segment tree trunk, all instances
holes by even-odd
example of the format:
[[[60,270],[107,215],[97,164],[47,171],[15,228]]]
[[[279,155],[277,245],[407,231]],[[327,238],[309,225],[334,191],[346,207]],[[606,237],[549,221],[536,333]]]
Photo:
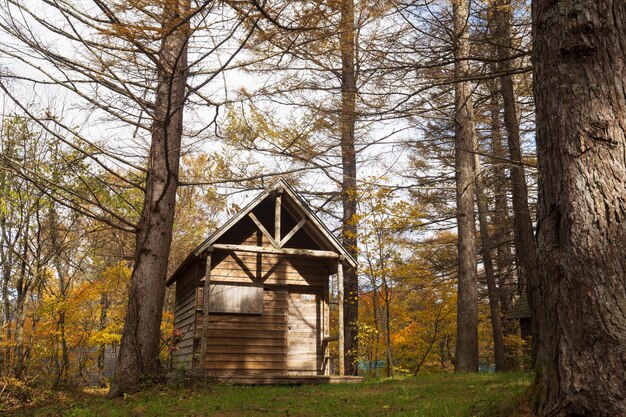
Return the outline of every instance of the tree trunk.
[[[60,386],[66,385],[68,381],[69,365],[69,355],[65,331],[65,311],[60,311],[58,317],[56,328],[57,332],[55,348],[54,350],[56,370],[57,373],[52,386],[55,389]],[[61,353],[59,359],[59,344],[61,348]],[[63,300],[65,300],[65,296],[62,294]]]
[[[478,339],[477,284],[476,233],[474,205],[473,157],[476,147],[476,139],[473,121],[473,105],[471,99],[471,87],[469,81],[457,81],[455,85],[455,158],[458,242],[458,290],[457,313],[457,339],[455,355],[455,372],[474,372],[478,370]],[[453,2],[454,32],[455,76],[458,80],[466,78],[469,72],[469,64],[466,58],[469,54],[469,43],[467,25],[469,13],[469,4],[467,0],[461,0]]]
[[[503,337],[501,311],[498,298],[498,292],[494,270],[492,254],[492,242],[489,230],[489,223],[487,215],[488,207],[487,197],[485,193],[485,188],[481,171],[479,157],[476,153],[474,166],[475,176],[475,186],[478,211],[481,245],[484,269],[487,283],[493,335],[495,364],[496,372],[500,372],[505,370]]]
[[[498,57],[501,63],[501,71],[505,73],[501,79],[501,86],[504,108],[504,119],[508,137],[509,156],[511,163],[510,168],[514,229],[514,237],[518,276],[518,283],[521,295],[527,294],[531,306],[539,303],[538,295],[537,260],[536,245],[534,240],[531,215],[528,204],[528,193],[524,169],[518,116],[513,78],[510,72],[514,66],[510,58],[512,46],[511,33],[511,22],[512,16],[510,0],[498,0],[495,11],[498,51]],[[533,356],[535,358],[540,338],[538,327],[540,323],[533,319]]]
[[[343,208],[342,231],[343,243],[350,254],[357,259],[357,227],[356,223],[357,203],[355,133],[356,109],[356,99],[357,89],[356,85],[355,62],[354,0],[341,0],[341,25],[340,44],[342,65],[341,90],[341,148],[343,173],[342,184],[342,198]],[[353,268],[347,268],[344,274],[344,289],[345,293],[344,310],[345,358],[346,374],[356,375],[358,367],[356,365],[358,346],[357,342],[358,326],[358,298],[359,288],[357,271]]]
[[[501,117],[502,104],[501,83],[498,77],[488,82],[490,97],[490,127],[492,162],[493,171],[492,175],[493,181],[494,209],[492,220],[494,231],[492,240],[495,244],[496,258],[496,278],[498,286],[498,297],[502,318],[512,309],[515,281],[512,273],[513,259],[511,247],[512,238],[511,233],[513,226],[509,215],[507,191],[510,187],[510,183],[505,171],[508,159],[504,148]],[[498,26],[496,17],[501,18],[497,11],[500,4],[494,3],[490,6],[489,21],[489,27],[494,41],[493,55],[498,57],[498,40],[500,36],[497,30]],[[517,352],[508,352],[505,343],[505,370],[515,369],[518,365]],[[517,330],[512,320],[504,320],[502,324],[504,337],[515,334]],[[500,63],[495,63],[491,65],[493,72],[498,72]]]
[[[376,339],[374,345],[373,359],[374,361],[374,372],[377,372],[379,356],[379,346],[380,336],[379,321],[378,292],[378,288],[376,280],[375,273],[370,262],[370,275],[372,278],[372,285],[373,289],[372,294],[372,317],[374,326],[376,333]],[[370,371],[370,375],[376,376],[376,373],[372,374]]]
[[[23,233],[22,248],[20,256],[20,268],[16,284],[16,296],[14,313],[15,321],[14,333],[15,343],[14,366],[14,373],[16,378],[20,379],[24,377],[24,370],[25,366],[24,359],[24,338],[23,331],[26,318],[26,313],[25,306],[29,288],[28,281],[26,276],[27,272],[27,263],[29,247],[28,242],[29,237],[28,228],[25,228]]]
[[[497,292],[502,318],[506,315],[513,307],[514,282],[511,272],[512,268],[511,233],[512,227],[508,212],[507,195],[508,182],[505,173],[503,161],[506,157],[504,151],[500,121],[499,102],[496,97],[500,95],[500,90],[497,85],[492,89],[491,132],[491,145],[492,153],[496,159],[493,174],[494,209],[492,221],[494,225],[494,238],[496,253],[496,278],[498,286]],[[505,370],[517,369],[518,364],[516,352],[507,352],[507,346],[504,344]],[[502,324],[503,337],[515,334],[515,327],[512,320],[504,320]]]
[[[62,310],[58,312],[57,329],[58,334],[57,339],[60,344],[61,352],[60,362],[58,362],[57,376],[52,386],[55,388],[60,385],[66,385],[68,381],[70,363],[69,360],[69,352],[66,334],[66,312]],[[59,277],[59,297],[64,303],[67,299],[68,288],[68,283],[66,283],[65,276],[61,275]]]
[[[13,373],[17,379],[22,379],[24,376],[24,344],[23,329],[26,316],[24,306],[25,299],[18,294],[16,305],[14,311],[14,342],[13,365]]]
[[[3,324],[5,328],[5,340],[7,341],[7,345],[3,350],[3,366],[5,373],[12,369],[12,352],[10,343],[12,339],[11,306],[9,294],[9,283],[11,275],[11,271],[13,260],[12,252],[13,248],[8,246],[8,240],[5,242],[5,228],[6,224],[4,219],[0,219],[0,232],[2,232],[2,247],[6,247],[2,261],[2,272],[3,276],[2,289],[3,315]]]
[[[541,321],[538,366],[535,382],[538,413],[543,416],[626,416],[626,272],[626,54],[626,3],[622,0],[572,1],[534,0],[533,5],[533,38],[539,182],[538,233],[541,303],[532,306],[535,315]]]
[[[11,368],[11,356],[12,358],[10,343],[12,339],[12,332],[11,330],[12,326],[11,321],[10,306],[10,302],[8,294],[8,275],[4,275],[4,279],[2,287],[3,305],[4,312],[3,319],[3,325],[5,328],[5,333],[4,335],[7,342],[7,346],[3,350],[3,370],[8,372]]]
[[[56,324],[56,334],[55,338],[56,342],[54,351],[57,374],[53,383],[53,388],[67,384],[68,380],[69,362],[69,355],[66,337],[66,314],[63,305],[67,299],[70,284],[68,263],[62,259],[62,254],[67,251],[64,239],[59,232],[60,224],[57,212],[54,205],[51,205],[49,209],[49,225],[51,246],[53,255],[52,260],[58,279],[58,293],[56,298],[61,301],[61,307],[58,313]],[[61,349],[60,359],[59,357],[59,344]]]
[[[100,299],[100,315],[98,329],[100,332],[106,328],[107,318],[107,314],[109,306],[108,297],[106,293],[102,293]],[[105,363],[106,344],[103,344],[98,347],[98,353],[97,366],[99,373],[100,378],[102,378],[102,373],[104,369]]]
[[[385,277],[383,277],[383,286],[385,297],[384,296],[385,310],[385,332],[384,336],[386,351],[386,376],[389,377],[394,374],[394,365],[393,348],[391,340],[391,304],[389,287],[387,281]],[[383,270],[387,268],[383,268]]]
[[[187,43],[190,33],[189,22],[181,20],[189,10],[189,0],[164,2],[164,28],[173,28],[163,40],[159,54],[158,81],[152,127],[152,139],[150,151],[144,203],[136,234],[136,245],[127,312],[118,356],[109,394],[115,396],[136,389],[145,378],[154,380],[159,374],[159,352],[160,328],[165,291],[165,285],[172,233],[178,177],[186,79],[188,75],[187,66]]]

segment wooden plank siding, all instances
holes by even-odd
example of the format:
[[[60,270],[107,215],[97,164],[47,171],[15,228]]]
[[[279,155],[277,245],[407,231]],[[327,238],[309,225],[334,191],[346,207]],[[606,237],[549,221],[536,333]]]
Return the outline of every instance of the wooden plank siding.
[[[304,258],[285,257],[281,255],[265,254],[233,253],[223,253],[215,252],[216,262],[211,273],[211,283],[224,282],[252,283],[266,286],[271,285],[298,285],[322,287],[328,284],[329,269],[324,263]]]
[[[325,361],[326,347],[322,342],[328,324],[327,311],[328,283],[329,271],[327,267],[309,259],[269,255],[222,253],[214,252],[211,279],[211,285],[261,285],[263,289],[263,303],[262,314],[239,314],[210,312],[209,319],[207,354],[203,362],[204,374],[213,377],[227,377],[239,375],[322,375],[326,373]],[[195,319],[197,339],[202,333],[202,297],[203,289],[200,285],[196,290],[199,302]],[[200,346],[200,339],[195,343]]]
[[[265,288],[263,292],[263,314],[233,314],[213,313],[209,314],[209,323],[207,355],[204,361],[205,374],[209,376],[248,375],[284,375],[287,346],[287,312],[288,294],[286,290]],[[199,312],[198,317],[201,323],[202,312]]]
[[[321,288],[300,287],[264,288],[264,314],[240,314],[210,313],[209,323],[207,355],[204,361],[204,371],[207,376],[218,377],[226,377],[238,375],[324,375],[325,346],[322,342],[325,332],[327,304],[324,299],[325,293]],[[202,311],[198,310],[196,335],[201,335]],[[198,288],[198,292],[202,294],[202,288]]]
[[[193,264],[185,270],[176,284],[176,291],[174,313],[174,328],[181,332],[182,336],[172,352],[172,363],[174,368],[179,369],[190,369],[192,364],[194,341],[195,323],[197,276],[196,264]]]

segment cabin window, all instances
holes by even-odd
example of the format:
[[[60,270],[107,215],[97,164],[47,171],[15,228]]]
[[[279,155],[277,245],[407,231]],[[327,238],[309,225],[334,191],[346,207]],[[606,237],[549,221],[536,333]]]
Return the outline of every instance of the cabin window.
[[[235,285],[229,284],[210,284],[209,313],[226,313],[249,314],[263,314],[263,286],[257,286]]]

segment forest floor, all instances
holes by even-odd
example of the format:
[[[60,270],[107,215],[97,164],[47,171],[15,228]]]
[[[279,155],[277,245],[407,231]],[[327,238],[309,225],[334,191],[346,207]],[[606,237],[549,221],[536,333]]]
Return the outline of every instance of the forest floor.
[[[0,414],[16,416],[96,416],[100,417],[129,416],[289,416],[427,416],[526,417],[531,415],[525,409],[524,402],[520,400],[530,384],[531,376],[525,373],[506,373],[502,374],[470,374],[460,375],[444,374],[388,379],[370,379],[358,384],[348,384],[305,386],[247,386],[213,385],[175,386],[171,383],[147,388],[141,392],[118,399],[106,399],[106,390],[64,391],[48,392],[45,397],[16,408],[0,408]]]

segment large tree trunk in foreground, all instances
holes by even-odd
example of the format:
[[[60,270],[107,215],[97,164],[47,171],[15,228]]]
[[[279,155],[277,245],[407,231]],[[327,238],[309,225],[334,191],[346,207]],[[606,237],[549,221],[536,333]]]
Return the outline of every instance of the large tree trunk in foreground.
[[[474,372],[478,370],[477,260],[476,247],[476,233],[474,203],[475,188],[473,175],[474,155],[476,148],[476,136],[473,121],[474,117],[470,82],[461,80],[455,84],[455,160],[458,238],[458,290],[457,313],[457,339],[455,355],[455,372]],[[469,1],[460,0],[453,3],[454,31],[455,77],[459,80],[466,78],[469,72],[469,64],[466,58],[469,56],[469,43],[467,27],[467,21],[469,13]]]
[[[343,218],[342,227],[343,243],[351,255],[357,259],[357,229],[355,217],[357,210],[356,167],[355,134],[356,110],[356,79],[354,58],[355,54],[354,5],[353,0],[342,0],[341,7],[341,24],[340,45],[342,61],[342,79],[341,92],[342,96],[341,119],[341,147],[343,172],[342,187]],[[358,346],[357,342],[358,326],[358,294],[359,288],[357,271],[353,268],[347,268],[344,274],[344,289],[345,293],[344,306],[345,361],[346,371],[348,375],[357,373],[356,361]]]
[[[110,389],[110,395],[115,396],[136,389],[142,381],[157,378],[160,370],[159,357],[160,328],[165,290],[165,285],[172,233],[179,164],[187,67],[187,42],[189,35],[189,22],[181,23],[181,18],[189,8],[188,0],[164,2],[164,32],[169,34],[163,39],[159,57],[158,80],[152,128],[152,141],[150,151],[144,203],[136,235],[137,239],[128,305],[119,353]],[[168,28],[174,28],[170,33]]]
[[[533,37],[539,176],[538,242],[542,303],[535,313],[541,322],[541,340],[535,384],[538,411],[541,416],[626,416],[626,229],[626,3],[622,0],[600,0],[584,2],[570,1],[534,0],[533,5]]]

